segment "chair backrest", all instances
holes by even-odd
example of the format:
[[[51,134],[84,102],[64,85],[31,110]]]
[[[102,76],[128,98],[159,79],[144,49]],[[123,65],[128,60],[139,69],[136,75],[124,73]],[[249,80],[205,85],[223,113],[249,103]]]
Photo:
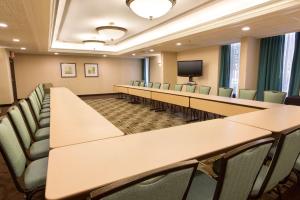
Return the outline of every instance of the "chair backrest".
[[[134,83],[134,81],[132,80],[131,81],[130,79],[129,84],[131,87]]]
[[[189,92],[194,93],[196,88],[196,85],[186,85],[186,92]]]
[[[25,122],[21,112],[17,106],[13,106],[9,108],[8,113],[9,116],[12,122],[14,129],[17,133],[22,142],[23,146],[26,150],[28,150],[32,142],[31,136]]]
[[[283,104],[286,96],[286,93],[285,92],[273,91],[264,91],[264,101],[267,102],[276,103]]]
[[[20,145],[9,120],[6,116],[1,118],[0,119],[0,149],[3,156],[13,177],[21,177],[24,172],[26,165],[26,161],[27,163],[26,157]]]
[[[196,170],[198,163],[196,160],[192,160],[178,163],[162,168],[148,172],[105,186],[90,193],[91,200],[120,200],[124,199],[137,200],[151,200],[155,199],[172,200],[180,200],[185,199],[192,180],[192,178]]]
[[[256,178],[271,147],[274,140],[273,138],[260,139],[262,140],[252,142],[237,148],[223,155],[220,159],[220,172],[218,181],[214,195],[214,200],[243,199],[247,199],[250,193]]]
[[[139,86],[140,82],[138,81],[134,81],[133,87],[134,86]]]
[[[209,95],[211,88],[210,86],[199,86],[199,93],[202,94]]]
[[[37,129],[37,125],[35,121],[34,117],[30,109],[29,105],[27,101],[23,99],[24,100],[20,100],[19,103],[21,110],[23,113],[25,117],[25,118],[27,121],[30,129],[33,134],[35,133]]]
[[[219,88],[218,96],[229,97],[233,96],[232,95],[233,89],[231,88]]]
[[[300,151],[300,129],[298,129],[285,134],[283,132],[280,136],[276,150],[263,183],[258,194],[259,196],[266,192],[270,191],[272,189],[287,177],[289,176],[292,170],[299,155]]]
[[[139,85],[139,86],[144,87],[145,87],[145,82],[143,81],[141,81]]]
[[[40,109],[39,104],[37,101],[38,101],[35,96],[34,93],[31,93],[28,98],[31,106],[33,110],[35,116],[38,121],[40,117],[40,111],[41,107]]]
[[[176,84],[174,88],[175,91],[182,91],[183,85],[181,84]]]
[[[43,100],[43,96],[39,88],[37,87],[35,90],[35,92],[38,98],[39,102],[41,102],[42,104]]]
[[[169,90],[170,86],[170,83],[163,83],[162,89],[165,90]]]
[[[152,88],[153,87],[153,83],[152,82],[148,82],[147,86],[148,88]]]
[[[44,89],[43,84],[39,84],[38,87],[39,88],[41,92],[43,97],[45,96],[45,92]]]
[[[239,92],[239,99],[255,100],[256,96],[256,92],[257,94],[256,90],[242,89],[240,89]]]
[[[153,88],[158,89],[160,89],[161,83],[157,82],[156,81],[153,85]]]

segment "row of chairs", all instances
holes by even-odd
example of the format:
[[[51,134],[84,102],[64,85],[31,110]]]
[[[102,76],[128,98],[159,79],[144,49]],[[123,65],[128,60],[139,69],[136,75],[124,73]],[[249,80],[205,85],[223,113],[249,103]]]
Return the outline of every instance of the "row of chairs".
[[[267,155],[275,141],[274,138],[269,138],[263,139],[249,143],[223,154],[215,163],[213,168],[214,172],[213,175],[205,170],[197,160],[186,161],[178,163],[136,176],[130,178],[121,182],[111,184],[95,190],[90,193],[89,199],[94,200],[119,200],[123,199],[140,200],[140,199],[147,200],[161,199],[166,200],[179,200],[183,199],[194,200],[235,200],[258,199],[264,194],[271,191],[275,191],[281,199],[281,192],[280,185],[288,179],[293,170],[299,171],[300,160],[297,158],[300,152],[300,130],[298,129],[286,134],[282,134],[276,143],[278,143],[275,154],[270,162],[266,162]]]
[[[264,100],[265,102],[276,103],[280,103],[280,104],[284,103],[287,94],[285,92],[273,91],[264,91]],[[154,82],[150,82],[146,85],[144,81],[131,81],[130,80],[129,85],[136,86],[152,88],[158,89],[169,89],[171,84],[167,83],[163,83],[161,88],[161,83],[157,82],[153,83]],[[251,100],[255,100],[256,98],[257,92],[256,90],[246,89],[240,89],[238,94],[238,98],[243,99]],[[232,97],[233,92],[233,88],[228,88],[220,87],[218,90],[218,96],[228,97]],[[211,88],[210,86],[206,86],[200,85],[198,91],[201,94],[209,95]],[[196,85],[186,85],[186,92],[196,93]],[[177,91],[182,91],[183,85],[184,84],[175,84],[174,90]]]
[[[0,118],[0,149],[4,159],[8,167],[9,171],[18,191],[24,193],[27,199],[31,199],[35,193],[44,190],[46,181],[47,168],[48,164],[50,123],[50,96],[44,92],[43,85],[39,84],[27,99],[23,99],[8,109],[7,114]]]

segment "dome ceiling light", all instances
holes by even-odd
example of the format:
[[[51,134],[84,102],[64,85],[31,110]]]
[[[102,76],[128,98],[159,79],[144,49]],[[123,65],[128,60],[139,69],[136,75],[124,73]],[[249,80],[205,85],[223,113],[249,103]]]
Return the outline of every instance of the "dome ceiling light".
[[[104,46],[105,42],[104,41],[96,40],[85,40],[83,41],[84,45],[85,45],[89,48],[91,49],[95,49],[99,47]]]
[[[112,25],[108,25],[110,26],[105,26],[97,27],[96,30],[98,31],[99,37],[102,40],[106,41],[110,41],[112,42],[123,37],[126,34],[127,30],[125,28]]]
[[[168,12],[169,12],[172,7],[176,4],[176,0],[126,0],[126,3],[129,8],[136,14],[141,17],[146,18],[151,20],[157,18],[158,18],[164,15]]]

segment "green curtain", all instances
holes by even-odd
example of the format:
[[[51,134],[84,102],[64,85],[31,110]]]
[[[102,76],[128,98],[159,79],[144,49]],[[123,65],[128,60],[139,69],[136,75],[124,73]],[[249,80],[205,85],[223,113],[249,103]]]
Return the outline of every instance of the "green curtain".
[[[141,60],[142,64],[141,67],[142,65],[142,71],[141,69],[142,74],[141,78],[142,76],[142,79],[140,79],[145,81],[146,79],[146,59],[145,58]]]
[[[292,65],[291,76],[290,78],[289,93],[290,96],[297,96],[299,95],[300,85],[300,32],[297,32],[295,36],[295,47],[293,60]]]
[[[259,68],[258,73],[257,96],[257,100],[263,100],[264,90],[272,90],[281,91],[282,89],[283,64],[284,46],[285,35],[281,35],[279,36],[270,37],[261,39],[260,47]]]
[[[231,49],[230,45],[223,45],[221,48],[221,57],[220,70],[219,83],[219,87],[229,87],[230,77],[230,53]]]

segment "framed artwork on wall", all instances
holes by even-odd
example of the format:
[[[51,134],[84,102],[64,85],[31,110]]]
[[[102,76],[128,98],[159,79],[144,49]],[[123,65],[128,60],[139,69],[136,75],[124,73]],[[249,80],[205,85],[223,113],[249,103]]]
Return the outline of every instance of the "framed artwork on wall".
[[[94,63],[85,63],[84,66],[85,73],[85,77],[98,77],[99,75],[98,64]]]
[[[64,78],[73,78],[77,76],[76,69],[76,64],[74,63],[62,63],[60,64],[61,68],[61,77]]]

